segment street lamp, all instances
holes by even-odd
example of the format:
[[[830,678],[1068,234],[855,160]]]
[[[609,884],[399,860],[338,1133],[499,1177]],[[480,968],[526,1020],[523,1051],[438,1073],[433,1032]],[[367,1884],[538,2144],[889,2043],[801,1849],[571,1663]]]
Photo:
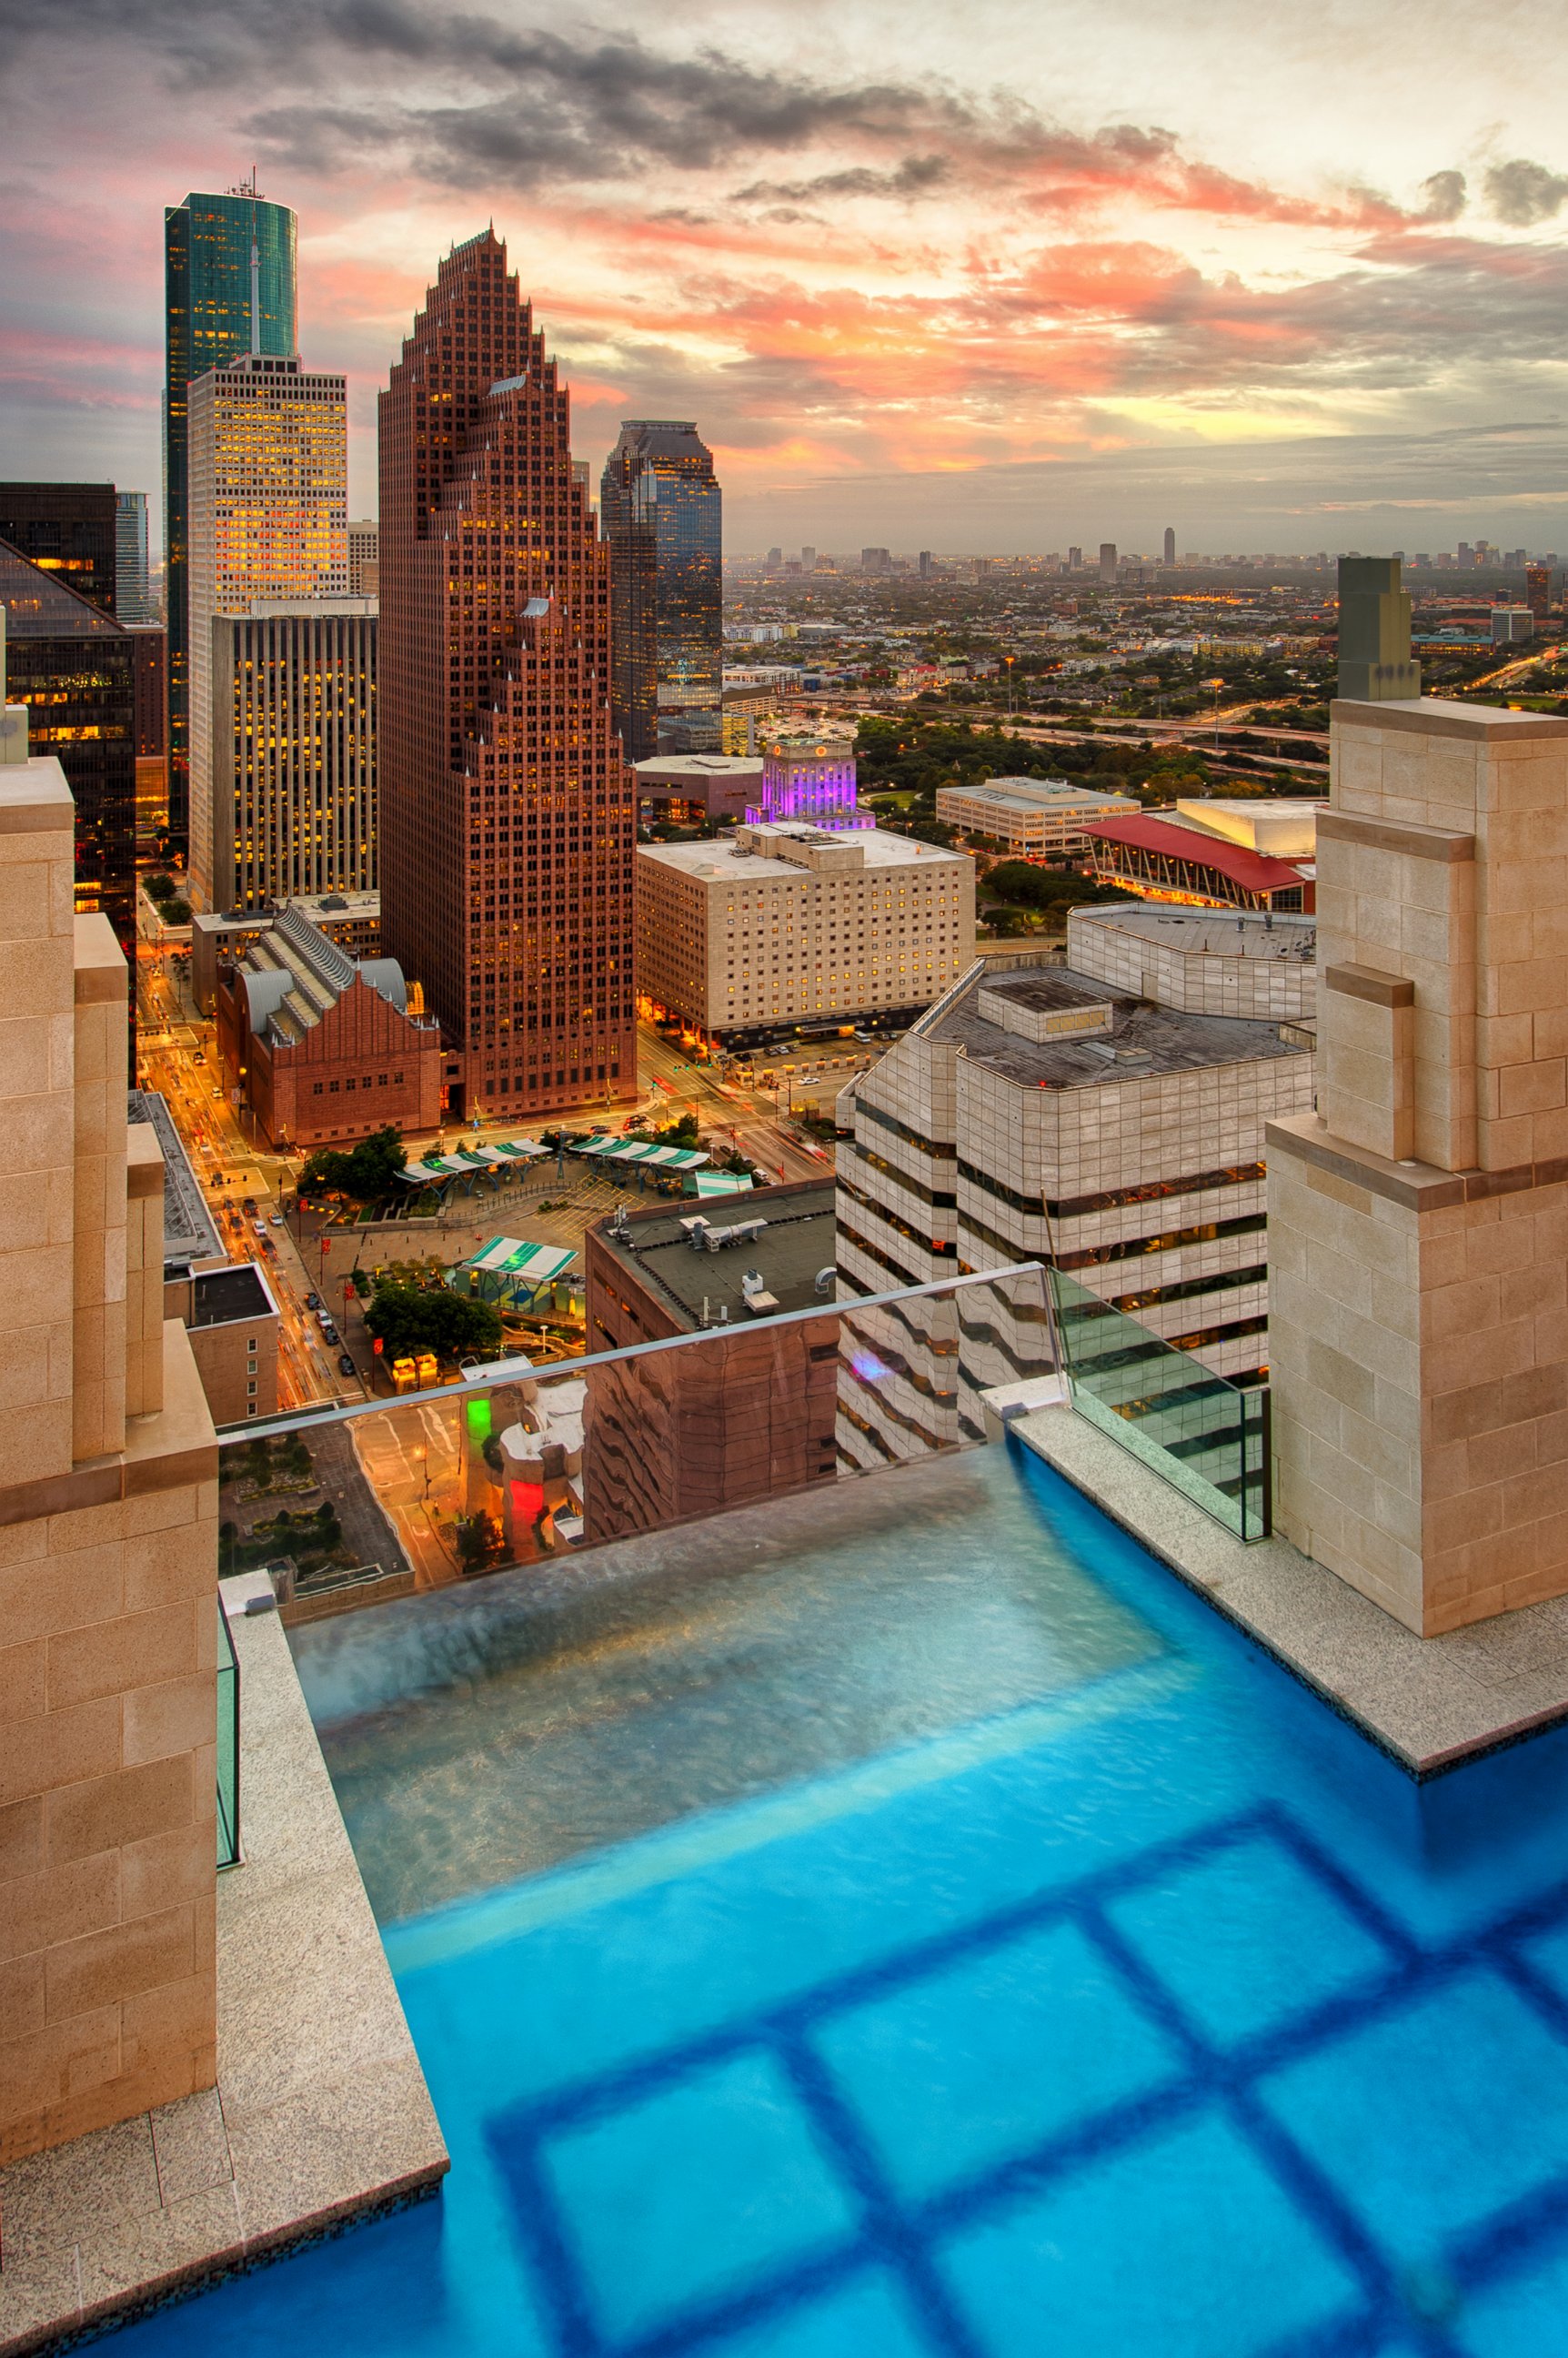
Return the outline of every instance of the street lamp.
[[[1009,704],[1008,708],[1010,721],[1012,718],[1014,709],[1013,698],[1013,667],[1017,658],[1013,654],[1008,654],[1003,658],[1007,667],[1007,676]]]

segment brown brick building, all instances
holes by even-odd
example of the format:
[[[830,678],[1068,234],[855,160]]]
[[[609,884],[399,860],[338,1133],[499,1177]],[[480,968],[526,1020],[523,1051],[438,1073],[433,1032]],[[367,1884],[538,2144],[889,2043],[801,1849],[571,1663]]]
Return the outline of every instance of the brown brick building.
[[[185,1326],[212,1421],[220,1428],[276,1412],[279,1312],[260,1267],[254,1262],[239,1262],[165,1282],[165,1316],[178,1317]]]
[[[492,232],[460,245],[444,260],[380,401],[380,696],[377,757],[384,941],[441,1022],[449,1110],[460,1119],[480,1109],[522,1114],[635,1095],[633,896],[635,798],[610,709],[610,557],[570,458],[568,398]]]
[[[215,998],[217,1037],[227,1089],[249,1107],[268,1143],[306,1148],[358,1140],[388,1124],[415,1133],[435,1130],[439,1120],[442,1063],[439,1029],[432,1020],[409,1011],[402,968],[391,958],[356,962],[297,910],[286,908],[240,963],[219,977]]]
[[[583,1449],[585,1533],[589,1541],[604,1540],[791,1492],[837,1476],[835,1433],[838,1321],[836,1314],[780,1325],[780,1314],[832,1300],[816,1283],[833,1276],[834,1187],[810,1179],[740,1195],[628,1212],[588,1229],[584,1248],[589,1347],[593,1353],[710,1329],[687,1347],[589,1370]],[[694,1249],[685,1223],[703,1214],[716,1231],[755,1224],[756,1233],[714,1251]]]

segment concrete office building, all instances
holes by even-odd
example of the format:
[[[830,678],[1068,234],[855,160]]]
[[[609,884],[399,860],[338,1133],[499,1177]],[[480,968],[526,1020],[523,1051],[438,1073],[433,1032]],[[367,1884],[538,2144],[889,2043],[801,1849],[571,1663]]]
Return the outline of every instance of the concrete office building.
[[[347,527],[348,553],[348,586],[351,596],[374,598],[379,595],[379,526],[373,519],[351,520]]]
[[[297,908],[285,910],[239,962],[218,976],[215,995],[217,1044],[228,1089],[238,1094],[268,1143],[305,1148],[361,1139],[389,1123],[410,1133],[435,1130],[439,1118],[441,1058],[439,1029],[434,1021],[412,1011],[404,974],[397,961],[383,957],[357,964]]]
[[[0,964],[7,981],[0,1001],[0,1186],[9,1211],[0,1243],[0,1286],[7,1307],[6,1414],[0,1422],[0,1659],[7,1667],[7,1764],[0,1890],[7,1953],[0,2042],[0,2159],[10,2162],[211,2087],[216,2078],[216,1440],[187,1335],[163,1313],[163,1167],[152,1129],[127,1125],[126,963],[104,915],[74,916],[72,801],[58,761],[28,754],[26,713],[0,690]]]
[[[1069,967],[1020,963],[1016,953],[988,956],[839,1099],[838,1266],[845,1293],[865,1295],[1027,1260],[1049,1262],[1227,1377],[1255,1378],[1269,1363],[1263,1137],[1266,1120],[1312,1107],[1313,1061],[1306,1034],[1268,1014],[1191,1012],[1107,979],[1125,968],[1127,937],[1098,912],[1076,913]],[[977,1409],[965,1392],[1036,1370],[1049,1357],[1038,1293],[1013,1306],[1029,1324],[1011,1350],[1002,1319],[977,1360],[945,1310],[866,1314],[872,1357],[908,1369],[902,1385],[861,1379],[849,1361],[840,1380],[840,1441],[860,1465],[905,1454],[900,1431],[919,1442],[979,1437]],[[1147,972],[1188,1002],[1212,994],[1205,975],[1225,946],[1189,942],[1179,918],[1158,945],[1161,968]],[[1248,970],[1271,964],[1245,936],[1233,956]],[[1269,1006],[1268,985],[1242,982],[1242,1003]],[[1298,984],[1285,994],[1293,1011],[1305,1006],[1298,966],[1283,960]]]
[[[611,557],[571,459],[568,398],[498,240],[487,232],[448,254],[380,402],[381,604],[377,762],[384,939],[443,1027],[445,1109],[457,1120],[478,1106],[518,1117],[636,1096],[633,957],[634,784],[611,717]]]
[[[972,784],[936,789],[935,817],[966,836],[1000,842],[1015,857],[1041,859],[1077,855],[1087,847],[1085,827],[1088,821],[1139,812],[1141,806],[1136,798],[1094,790],[1065,781],[1001,775]]]
[[[165,1282],[165,1315],[178,1317],[185,1328],[214,1425],[224,1427],[276,1412],[279,1312],[261,1267],[249,1260],[179,1276]]]
[[[586,1536],[599,1541],[784,1494],[835,1477],[838,1317],[834,1312],[835,1195],[831,1184],[806,1180],[730,1197],[630,1211],[596,1223],[584,1238],[589,1347],[596,1352],[709,1329],[710,1340],[691,1349],[589,1370],[583,1462]],[[756,1232],[719,1250],[693,1249],[691,1223],[703,1218],[715,1233],[741,1225]],[[825,1315],[780,1326],[772,1321],[816,1303]]]
[[[1568,721],[1408,695],[1366,693],[1332,706],[1331,805],[1318,824],[1321,1087],[1317,1111],[1271,1122],[1268,1135],[1270,1233],[1278,1315],[1274,1338],[1275,1530],[1423,1636],[1568,1592],[1563,1438],[1568,1412]],[[1397,564],[1386,565],[1388,671],[1402,690],[1411,674]]]
[[[196,883],[205,907],[224,912],[307,896],[373,892],[376,889],[375,717],[377,622],[374,600],[323,597],[301,603],[253,600],[248,612],[214,615],[210,627],[210,769],[193,766],[200,823],[192,827],[193,858],[199,842],[209,863]]]
[[[1098,578],[1102,583],[1114,586],[1117,579],[1118,555],[1116,544],[1108,542],[1100,544],[1098,557]]]
[[[1501,646],[1521,644],[1532,639],[1535,629],[1535,617],[1528,604],[1515,607],[1493,607],[1490,616],[1490,635],[1493,645]]]
[[[281,895],[293,889],[286,871],[319,835],[307,737],[286,707],[295,669],[307,702],[317,692],[308,684],[315,646],[308,633],[235,643],[231,618],[348,596],[346,380],[341,375],[304,371],[298,360],[247,353],[195,379],[189,387],[188,579],[186,621],[189,645],[189,871],[193,906],[230,906],[236,890]],[[341,701],[364,685],[362,639],[340,657],[350,667]],[[273,672],[254,698],[243,669],[260,654]],[[287,723],[287,743],[275,763],[273,746],[255,736],[281,718]],[[354,698],[353,743],[363,741]],[[319,691],[330,707],[335,690],[324,683]],[[301,889],[319,889],[312,875]]]
[[[838,835],[801,821],[772,826],[745,825],[719,841],[645,846],[638,850],[639,972],[642,990],[653,1005],[713,1040],[762,1040],[795,1029],[874,1015],[882,1020],[915,1013],[946,990],[971,962],[974,940],[974,867],[968,856],[869,829]]]

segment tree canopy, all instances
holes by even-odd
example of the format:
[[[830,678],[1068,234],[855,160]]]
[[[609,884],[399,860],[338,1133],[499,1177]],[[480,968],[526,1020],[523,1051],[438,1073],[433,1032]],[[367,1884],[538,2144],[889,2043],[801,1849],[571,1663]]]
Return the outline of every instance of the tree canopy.
[[[500,1313],[491,1304],[459,1295],[442,1285],[428,1287],[378,1277],[364,1320],[373,1336],[379,1337],[388,1358],[427,1350],[454,1359],[480,1356],[499,1347],[503,1333]]]
[[[318,1149],[308,1158],[299,1183],[302,1193],[318,1186],[341,1193],[362,1202],[374,1200],[390,1194],[407,1158],[399,1130],[388,1124],[348,1150]]]

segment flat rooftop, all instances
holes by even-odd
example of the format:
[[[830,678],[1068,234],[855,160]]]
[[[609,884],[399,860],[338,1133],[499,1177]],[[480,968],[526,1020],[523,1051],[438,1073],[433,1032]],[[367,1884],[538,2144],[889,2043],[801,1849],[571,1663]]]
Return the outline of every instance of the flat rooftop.
[[[1064,807],[1091,805],[1099,807],[1141,807],[1136,798],[1062,779],[1043,780],[1022,776],[998,776],[979,783],[953,784],[940,791],[1029,811],[1054,811]]]
[[[276,1306],[255,1263],[236,1263],[221,1270],[197,1274],[192,1281],[191,1326],[200,1328],[277,1316]]]
[[[1273,1022],[1178,1011],[1118,992],[1103,981],[1064,967],[973,974],[922,1035],[961,1045],[970,1064],[984,1064],[1021,1086],[1074,1088],[1125,1082],[1221,1065],[1303,1055],[1304,1048],[1282,1041]],[[979,1011],[981,991],[989,999],[1000,996],[1033,1012],[1057,1012],[1079,1007],[1112,1007],[1110,1032],[1082,1038],[1060,1036],[1035,1043],[990,1021]]]
[[[654,1215],[629,1215],[630,1240],[619,1242],[602,1224],[594,1234],[611,1254],[634,1271],[689,1331],[699,1327],[706,1300],[709,1324],[719,1324],[721,1306],[731,1326],[756,1323],[745,1307],[741,1280],[749,1269],[758,1270],[780,1313],[829,1304],[834,1295],[817,1296],[814,1279],[836,1260],[835,1186],[829,1178],[819,1184],[762,1189],[730,1197],[689,1200]],[[759,1218],[768,1223],[757,1238],[712,1251],[694,1250],[680,1222],[699,1213],[718,1230]]]
[[[687,780],[761,778],[764,759],[760,753],[749,756],[728,756],[702,753],[653,756],[633,765],[638,778],[653,783],[672,783]]]
[[[747,883],[762,881],[810,882],[825,872],[836,879],[849,871],[819,871],[719,841],[638,846],[638,859],[665,865],[708,882]],[[841,831],[777,821],[779,827],[809,841],[829,837],[864,849],[864,858],[860,872],[939,863],[968,865],[968,856],[869,827]]]
[[[1070,924],[1090,924],[1184,953],[1231,958],[1311,963],[1315,954],[1316,917],[1292,913],[1230,912],[1113,903],[1098,906],[1088,904],[1069,912]]]

